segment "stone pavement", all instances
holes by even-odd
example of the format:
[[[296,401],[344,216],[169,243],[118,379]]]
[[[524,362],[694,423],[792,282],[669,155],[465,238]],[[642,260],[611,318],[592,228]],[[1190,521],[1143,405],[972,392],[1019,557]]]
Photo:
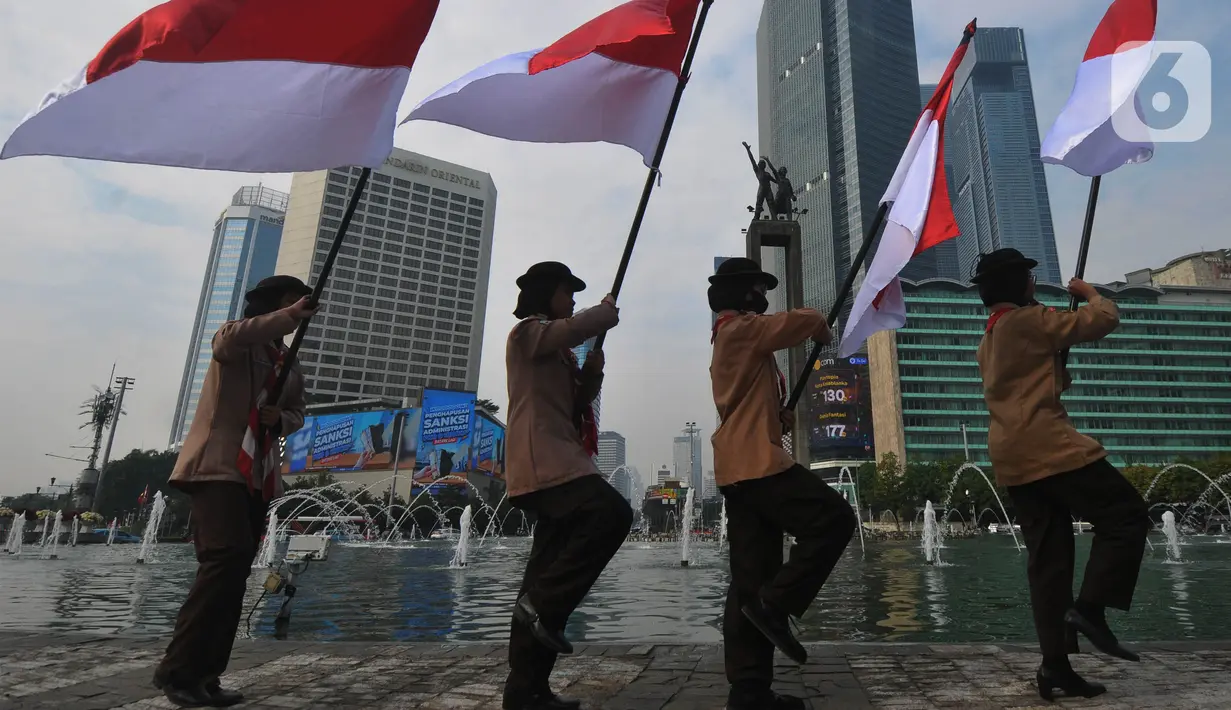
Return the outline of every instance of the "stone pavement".
[[[225,684],[247,693],[249,708],[401,708],[489,710],[500,707],[500,690],[505,674],[505,650],[498,644],[365,643],[238,640]],[[809,644],[810,662],[799,668],[779,657],[776,690],[808,697],[813,708],[1048,708],[1039,698],[1032,683],[1038,656],[1028,647],[1011,645]],[[4,632],[0,634],[0,709],[50,708],[78,710],[171,708],[149,682],[165,640]],[[556,690],[584,700],[587,708],[614,710],[715,710],[724,707],[726,689],[720,645],[579,644],[577,655],[561,658],[552,682]],[[1110,686],[1109,694],[1092,700],[1061,700],[1059,707],[1179,709],[1231,707],[1231,642],[1180,642],[1145,645],[1142,664],[1123,663],[1088,654],[1073,659],[1079,671]]]

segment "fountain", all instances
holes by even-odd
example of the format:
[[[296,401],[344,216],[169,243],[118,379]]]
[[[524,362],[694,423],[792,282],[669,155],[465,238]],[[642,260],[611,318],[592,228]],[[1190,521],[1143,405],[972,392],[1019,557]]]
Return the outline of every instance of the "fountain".
[[[113,518],[113,519],[108,527],[108,532],[106,540],[106,545],[111,546],[114,540],[118,524],[118,518]]]
[[[857,521],[857,529],[859,533],[861,548],[861,557],[866,553],[863,528],[857,490],[857,485],[851,472],[848,467],[842,467],[839,472],[837,482],[840,488],[845,478],[850,485],[850,489],[852,500],[848,501],[852,506],[856,515]]]
[[[51,516],[43,516],[44,523],[39,545],[41,547],[46,547],[51,521]]]
[[[971,470],[978,472],[993,494],[1005,520],[1010,521],[1008,514],[993,484],[982,469],[972,463],[967,463],[958,468],[948,486],[942,508],[946,513],[947,521],[953,495],[958,481],[962,475]],[[1023,547],[1011,522],[1008,526],[1016,548],[1020,551]]]
[[[719,544],[720,548],[726,540],[727,536],[727,524],[728,520],[727,518],[725,498],[724,496],[721,508],[720,517]]]
[[[157,543],[157,536],[166,505],[165,499],[160,491],[155,493],[154,500],[146,527],[143,536],[141,548],[136,562],[143,565],[147,560],[150,549]]]
[[[80,517],[76,515],[73,519],[73,525],[70,546],[74,548],[77,544],[80,527]]]
[[[5,549],[11,554],[20,554],[22,546],[26,521],[24,514],[18,514],[14,515],[12,524]]]
[[[459,531],[457,544],[454,555],[450,564],[450,568],[459,569],[467,566],[467,557],[472,517],[472,507],[468,504],[462,512],[459,524]]]
[[[278,520],[276,508],[270,510],[268,521],[266,527],[265,537],[260,551],[254,563],[253,568],[273,568],[275,564],[275,559],[278,541]]]
[[[943,542],[934,507],[930,500],[926,500],[923,513],[924,519],[922,535],[922,546],[926,563],[932,565],[940,565],[940,550]]]
[[[694,487],[690,486],[687,490],[684,510],[682,514],[681,547],[681,567],[688,567],[690,563],[690,551],[693,523]]]
[[[52,527],[51,542],[52,549],[48,559],[54,560],[58,559],[58,543],[60,535],[60,531],[62,518],[62,511],[56,511]]]
[[[1170,510],[1163,512],[1162,520],[1163,524],[1163,532],[1166,538],[1167,561],[1171,563],[1177,563],[1182,562],[1181,552],[1179,546],[1180,542],[1175,513]]]

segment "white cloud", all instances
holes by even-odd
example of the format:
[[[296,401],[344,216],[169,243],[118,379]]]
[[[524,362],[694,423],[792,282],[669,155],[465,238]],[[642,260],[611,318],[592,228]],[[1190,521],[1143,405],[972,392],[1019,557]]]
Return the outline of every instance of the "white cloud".
[[[0,291],[9,305],[0,347],[10,381],[0,419],[0,443],[6,453],[0,491],[15,492],[46,484],[48,477],[73,478],[80,464],[43,457],[44,452],[72,455],[67,447],[82,442],[77,407],[108,374],[112,363],[138,380],[117,436],[116,452],[166,444],[213,222],[238,187],[259,181],[286,190],[290,177],[243,175],[26,157],[0,163],[0,208],[5,216]],[[671,457],[671,439],[686,422],[713,423],[707,368],[709,315],[704,294],[714,255],[742,254],[747,205],[754,189],[740,141],[756,139],[754,38],[759,2],[715,2],[688,89],[621,299],[623,323],[609,338],[602,424],[628,436],[630,459],[647,478]],[[398,146],[490,172],[500,191],[480,395],[504,402],[503,348],[516,293],[513,281],[530,263],[547,258],[568,262],[592,286],[581,302],[598,301],[612,279],[646,173],[637,154],[611,146],[557,146],[508,143],[439,125],[414,123],[397,130]],[[0,136],[6,134],[43,93],[83,65],[113,32],[153,3],[148,0],[50,0],[0,5]],[[440,86],[496,55],[542,46],[613,4],[616,0],[446,0],[420,57],[399,115]],[[1029,6],[1007,0],[915,0],[921,67],[943,66],[966,21],[978,14],[982,25],[1025,25],[1043,129],[1068,95],[1073,65],[1098,14],[1059,0]],[[1185,220],[1212,219],[1211,202],[1196,198],[1218,184],[1215,169],[1187,175],[1178,164],[1162,162],[1105,181],[1106,213],[1098,224],[1116,230],[1114,256],[1110,240],[1098,241],[1091,274],[1114,279],[1129,269],[1159,263],[1214,237],[1176,233],[1164,242],[1151,233],[1174,203]],[[1062,263],[1071,265],[1085,192],[1079,182],[1049,170]],[[1131,219],[1133,203],[1143,191],[1159,209],[1150,221]],[[1215,165],[1209,151],[1192,150],[1184,158]]]

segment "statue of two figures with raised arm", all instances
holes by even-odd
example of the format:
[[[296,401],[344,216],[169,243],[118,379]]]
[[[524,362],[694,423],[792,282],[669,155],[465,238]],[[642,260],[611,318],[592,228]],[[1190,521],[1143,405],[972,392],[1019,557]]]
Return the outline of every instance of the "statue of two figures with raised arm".
[[[807,212],[795,210],[794,203],[798,198],[788,177],[787,167],[778,168],[764,155],[758,161],[754,156],[749,143],[743,142],[744,146],[758,181],[758,188],[755,204],[748,207],[756,220],[766,219],[762,216],[768,209],[768,219],[794,219],[796,215]],[[777,191],[773,189],[777,184]]]

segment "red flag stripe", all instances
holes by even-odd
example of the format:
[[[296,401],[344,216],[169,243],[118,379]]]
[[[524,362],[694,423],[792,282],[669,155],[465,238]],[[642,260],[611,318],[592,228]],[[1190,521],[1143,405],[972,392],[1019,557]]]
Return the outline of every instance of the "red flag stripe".
[[[1157,12],[1157,0],[1115,0],[1109,8],[1097,27],[1084,55],[1083,61],[1114,54],[1150,41],[1154,38]]]
[[[678,76],[687,49],[700,0],[631,0],[586,23],[535,55],[530,61],[528,74],[532,75],[560,66],[593,53],[597,53],[618,62],[669,71]]]
[[[276,60],[373,68],[412,66],[435,16],[439,0],[372,0],[360,3],[331,0],[171,0],[142,14],[112,38],[86,69],[87,83],[92,83],[143,61],[194,63]]]

